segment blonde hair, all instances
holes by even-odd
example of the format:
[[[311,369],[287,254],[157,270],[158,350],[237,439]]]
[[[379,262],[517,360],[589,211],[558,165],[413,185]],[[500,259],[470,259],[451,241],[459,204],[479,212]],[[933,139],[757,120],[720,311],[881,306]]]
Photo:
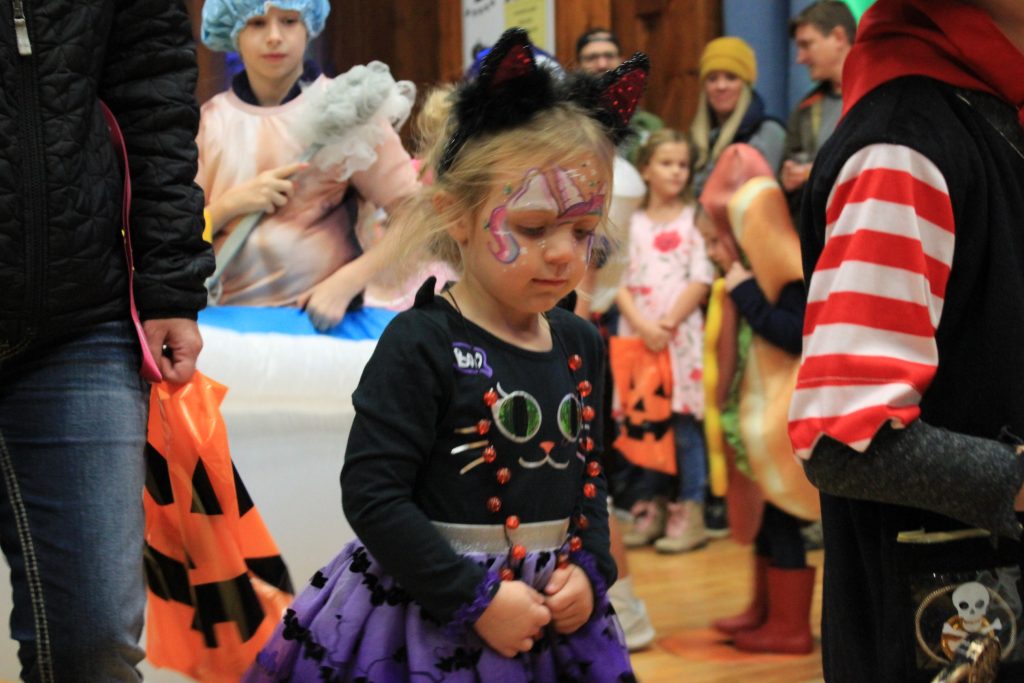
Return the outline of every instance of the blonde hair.
[[[603,231],[612,190],[611,184],[615,150],[604,127],[575,104],[563,102],[537,113],[527,122],[510,130],[474,136],[464,145],[449,168],[430,185],[423,186],[395,210],[388,231],[396,233],[391,241],[395,252],[390,262],[401,268],[414,268],[422,258],[440,259],[461,272],[462,262],[459,246],[449,235],[448,228],[467,215],[477,215],[492,190],[496,175],[505,161],[522,161],[538,167],[552,165],[588,152],[594,155],[599,170],[608,179],[605,188],[605,217],[597,230]],[[450,115],[443,135],[438,136],[426,158],[428,167],[434,170],[455,127],[454,117]],[[435,198],[444,194],[451,200],[441,203],[444,208],[436,209]]]
[[[455,90],[455,85],[447,84],[432,89],[424,98],[421,108],[414,121],[414,139],[416,155],[421,158],[426,155],[443,132],[452,107],[452,97]]]
[[[635,166],[641,174],[651,161],[658,147],[664,144],[684,144],[687,150],[690,172],[686,184],[677,196],[687,204],[691,204],[694,200],[692,190],[697,152],[696,147],[691,137],[682,131],[666,127],[653,132],[637,150]],[[649,202],[650,192],[648,187],[641,206],[646,208]]]
[[[701,170],[710,163],[715,161],[724,149],[731,144],[748,109],[753,99],[752,90],[748,83],[744,82],[735,108],[728,118],[721,124],[720,131],[713,148],[709,149],[710,132],[712,128],[711,121],[712,114],[708,105],[706,92],[702,86],[699,96],[696,115],[691,126],[691,134],[698,153],[696,161],[692,166],[694,170]]]

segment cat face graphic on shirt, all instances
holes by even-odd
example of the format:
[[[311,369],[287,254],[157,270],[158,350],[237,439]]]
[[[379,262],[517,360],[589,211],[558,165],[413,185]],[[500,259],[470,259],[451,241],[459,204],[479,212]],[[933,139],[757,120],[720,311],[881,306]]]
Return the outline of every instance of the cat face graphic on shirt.
[[[488,449],[495,450],[495,432],[513,443],[535,445],[535,453],[521,453],[516,462],[525,469],[534,469],[546,466],[559,470],[567,469],[573,456],[585,462],[585,457],[577,447],[583,427],[581,399],[575,392],[565,394],[552,414],[544,414],[540,403],[531,393],[521,390],[506,390],[499,381],[493,388],[497,398],[490,407],[491,419],[456,428],[456,432],[476,438],[451,450],[453,455],[468,454],[478,456],[463,467],[459,473],[465,474],[488,460]],[[481,365],[486,366],[486,360],[475,362],[463,372],[474,373]],[[466,350],[461,350],[461,358],[466,359]]]

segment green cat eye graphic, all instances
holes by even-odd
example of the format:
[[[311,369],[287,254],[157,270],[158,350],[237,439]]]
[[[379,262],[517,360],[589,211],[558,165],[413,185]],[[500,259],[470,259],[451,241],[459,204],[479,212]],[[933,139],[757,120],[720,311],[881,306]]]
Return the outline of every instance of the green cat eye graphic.
[[[523,391],[514,391],[499,399],[491,409],[497,426],[503,435],[515,442],[520,443],[527,442],[535,436],[539,430],[542,422],[540,406],[534,397]]]
[[[579,398],[574,394],[570,394],[565,396],[559,406],[558,415],[558,422],[561,433],[570,441],[575,441],[578,437],[582,427],[581,412],[581,404]]]

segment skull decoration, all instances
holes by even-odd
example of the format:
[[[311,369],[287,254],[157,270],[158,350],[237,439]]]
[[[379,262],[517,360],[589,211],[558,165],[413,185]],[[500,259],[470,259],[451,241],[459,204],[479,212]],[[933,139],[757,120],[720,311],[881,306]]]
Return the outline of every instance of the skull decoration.
[[[987,611],[990,600],[989,590],[982,584],[977,582],[967,582],[956,588],[952,595],[952,601],[962,621],[963,629],[969,632],[977,632],[982,629],[983,620]]]
[[[1003,627],[999,618],[990,622],[986,616],[992,598],[988,588],[980,582],[973,581],[960,584],[953,590],[951,598],[958,615],[948,619],[943,625],[941,637],[941,648],[950,660],[954,658],[957,648],[964,639],[973,634],[981,636],[996,635]]]

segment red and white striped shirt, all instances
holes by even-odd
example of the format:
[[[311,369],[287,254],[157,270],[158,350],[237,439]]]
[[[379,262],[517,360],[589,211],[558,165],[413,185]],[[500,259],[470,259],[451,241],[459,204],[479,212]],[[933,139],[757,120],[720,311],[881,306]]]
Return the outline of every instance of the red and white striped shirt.
[[[906,426],[919,416],[921,397],[935,376],[938,359],[935,331],[940,320],[954,252],[954,220],[947,184],[935,164],[909,147],[876,143],[861,150],[849,158],[838,176],[827,203],[825,245],[810,282],[804,326],[803,357],[789,415],[789,432],[796,454],[807,459],[819,438],[824,434],[863,452],[883,423]]]

